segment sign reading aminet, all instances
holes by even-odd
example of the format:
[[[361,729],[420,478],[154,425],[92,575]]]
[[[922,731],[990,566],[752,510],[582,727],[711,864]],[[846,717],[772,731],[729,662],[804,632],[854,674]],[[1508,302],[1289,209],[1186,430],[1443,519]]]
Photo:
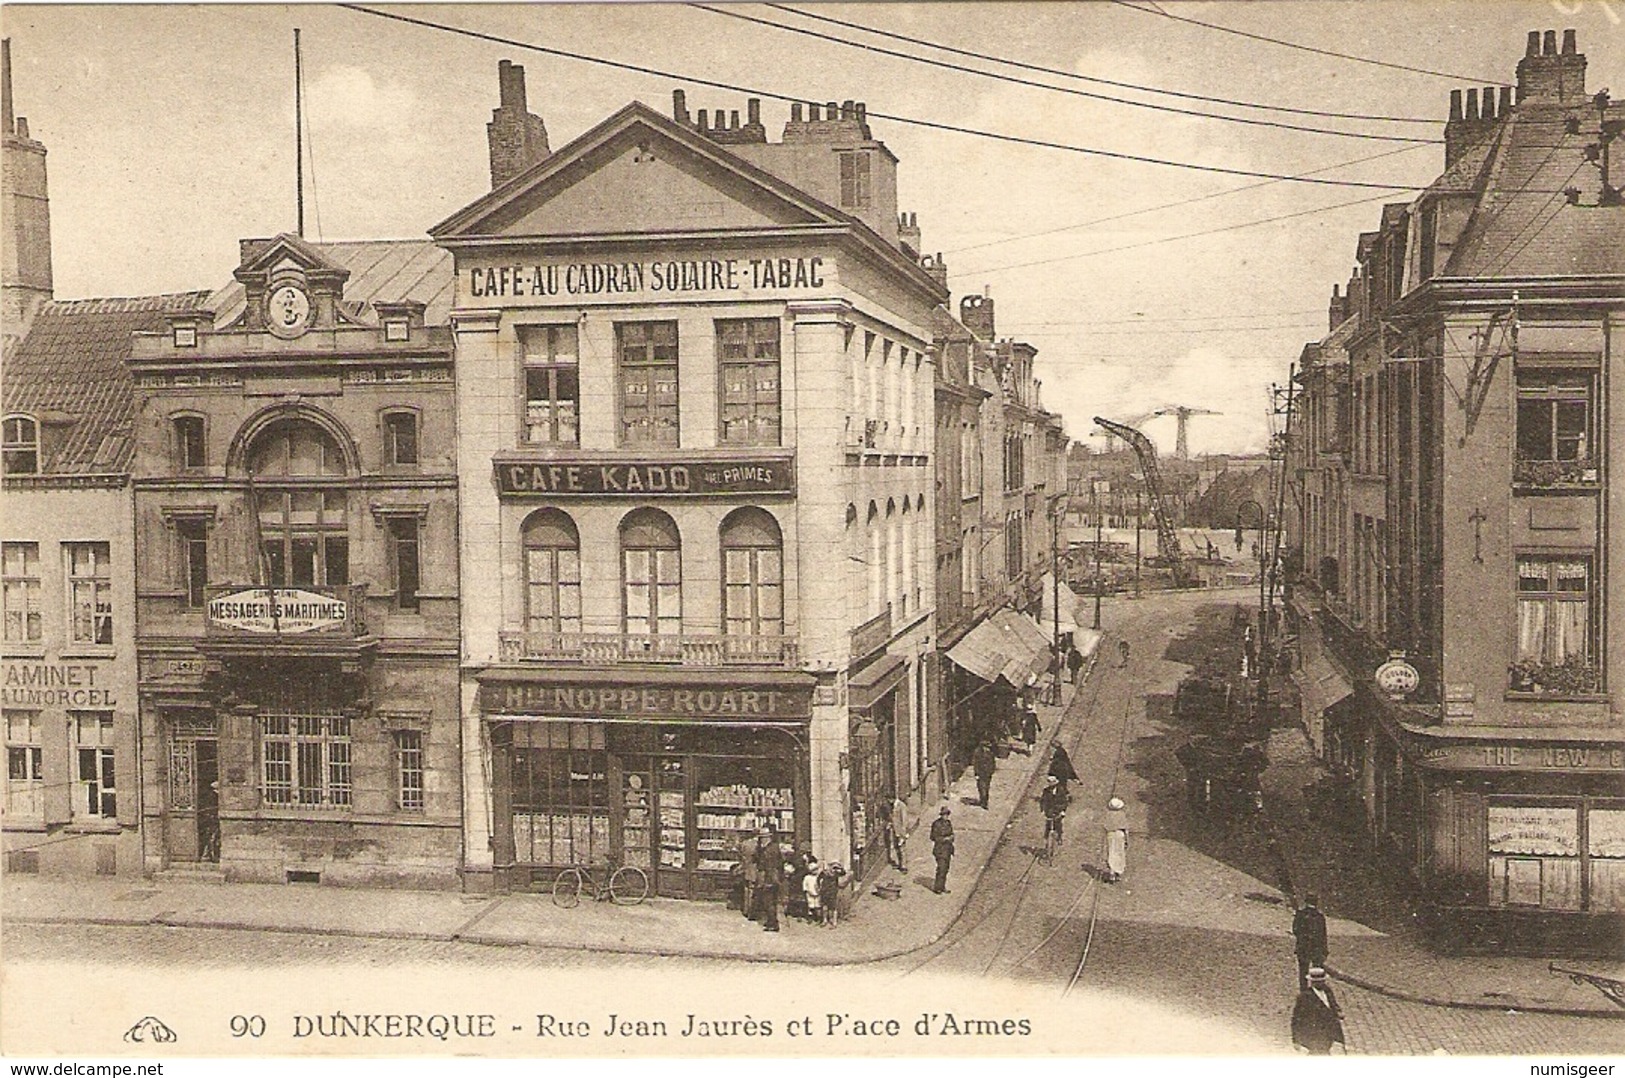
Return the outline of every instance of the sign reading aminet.
[[[259,588],[239,591],[211,599],[207,605],[207,622],[216,627],[255,633],[297,634],[344,627],[348,614],[348,604],[346,600],[297,589],[273,589]]]

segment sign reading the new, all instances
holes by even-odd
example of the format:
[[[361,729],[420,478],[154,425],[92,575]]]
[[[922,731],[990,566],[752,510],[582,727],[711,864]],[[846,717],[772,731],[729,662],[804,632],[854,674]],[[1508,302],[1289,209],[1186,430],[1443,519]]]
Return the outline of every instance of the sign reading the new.
[[[783,457],[720,462],[676,463],[650,460],[606,463],[601,461],[551,459],[546,462],[498,461],[494,467],[499,494],[510,495],[686,495],[794,494],[794,461]]]
[[[768,291],[808,292],[825,288],[834,282],[833,260],[820,256],[780,257],[763,254],[757,256],[654,259],[633,261],[483,262],[465,263],[459,270],[468,299],[528,301],[561,298],[651,298],[672,296],[723,295]]]
[[[253,588],[211,598],[207,605],[207,619],[212,627],[254,633],[289,635],[344,628],[348,617],[348,602],[343,599],[298,589]]]

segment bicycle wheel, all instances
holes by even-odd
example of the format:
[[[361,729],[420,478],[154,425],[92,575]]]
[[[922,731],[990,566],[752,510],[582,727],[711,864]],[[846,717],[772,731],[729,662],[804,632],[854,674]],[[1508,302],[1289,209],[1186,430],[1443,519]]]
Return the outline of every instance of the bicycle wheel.
[[[559,873],[553,884],[553,899],[555,904],[563,908],[574,908],[579,904],[585,881],[582,871],[577,868],[568,868]]]
[[[638,866],[626,865],[618,868],[612,873],[609,883],[609,891],[612,901],[619,905],[633,905],[642,903],[648,895],[649,889],[648,875]]]

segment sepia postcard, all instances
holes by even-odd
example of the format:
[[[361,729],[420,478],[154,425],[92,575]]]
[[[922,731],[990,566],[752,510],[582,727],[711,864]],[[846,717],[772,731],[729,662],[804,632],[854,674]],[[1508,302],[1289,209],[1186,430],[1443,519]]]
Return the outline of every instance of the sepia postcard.
[[[1625,101],[1625,1],[1103,0],[1075,3],[6,4],[0,397],[0,689],[5,738],[0,1046],[14,1074],[160,1076],[167,1060],[301,1061],[319,1067],[590,1059],[1050,1060],[1083,1056],[1207,1057],[1283,1067],[1302,1055],[1498,1057],[1522,1074],[1609,1076],[1625,1045]]]

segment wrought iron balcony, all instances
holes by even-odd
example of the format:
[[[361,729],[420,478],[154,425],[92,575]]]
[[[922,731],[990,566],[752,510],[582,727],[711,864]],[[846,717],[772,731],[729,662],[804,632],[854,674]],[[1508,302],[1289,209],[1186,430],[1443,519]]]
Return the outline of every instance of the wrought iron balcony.
[[[722,667],[739,666],[793,668],[799,664],[799,638],[785,635],[649,634],[534,632],[512,630],[499,633],[500,659],[505,662],[541,662],[595,664],[656,664],[692,667]]]
[[[1564,460],[1550,460],[1520,459],[1514,463],[1514,484],[1519,488],[1529,490],[1574,490],[1597,489],[1600,485],[1600,474],[1598,462],[1592,459]]]

